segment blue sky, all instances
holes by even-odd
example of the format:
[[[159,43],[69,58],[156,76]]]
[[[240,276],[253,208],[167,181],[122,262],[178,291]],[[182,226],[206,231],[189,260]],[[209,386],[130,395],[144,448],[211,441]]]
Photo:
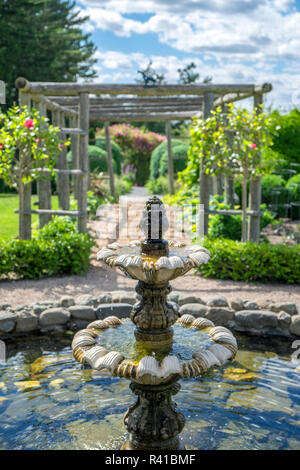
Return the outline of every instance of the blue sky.
[[[214,83],[257,83],[272,82],[274,90],[268,95],[267,104],[287,110],[293,107],[300,107],[300,0],[129,0],[77,0],[77,5],[81,12],[90,16],[86,29],[91,32],[93,40],[97,47],[96,55],[98,76],[97,80],[106,83],[133,83],[138,76],[137,70],[143,68],[152,60],[154,70],[164,74],[168,83],[176,83],[178,79],[178,68],[182,68],[192,61],[196,64],[200,79],[208,75],[213,77]]]

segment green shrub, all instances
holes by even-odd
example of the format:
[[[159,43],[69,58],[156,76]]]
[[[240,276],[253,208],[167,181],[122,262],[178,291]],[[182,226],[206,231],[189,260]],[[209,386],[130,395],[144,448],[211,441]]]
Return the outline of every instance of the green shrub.
[[[89,152],[89,157],[90,171],[93,172],[97,171],[98,172],[107,172],[108,170],[107,159],[107,155],[106,151],[96,146],[93,146],[89,145],[88,154]],[[116,164],[114,160],[113,162],[114,172],[116,172]]]
[[[211,252],[211,259],[207,264],[201,265],[198,269],[205,278],[230,279],[238,281],[278,282],[292,284],[300,284],[300,246],[272,245],[265,243],[260,244],[250,243],[245,243],[224,239],[204,239],[203,245]]]
[[[96,196],[92,191],[88,191],[87,194],[87,209],[89,216],[89,218],[94,219],[96,218],[96,213],[99,206],[100,205],[104,203],[103,198]]]
[[[43,228],[38,231],[36,237],[31,240],[14,240],[8,241],[0,240],[0,277],[4,278],[8,278],[12,276],[19,278],[28,278],[33,279],[61,274],[76,274],[83,273],[87,270],[92,247],[94,244],[89,234],[78,234],[75,224],[66,218],[56,217]]]
[[[221,215],[217,214],[210,217],[209,224],[209,235],[214,238],[225,238],[233,240],[241,240],[241,227],[242,219],[240,215],[232,216],[234,215]]]
[[[118,144],[116,143],[111,139],[111,143],[112,155],[114,161],[116,165],[116,172],[119,176],[121,173],[122,152],[122,151]],[[106,148],[106,139],[101,137],[97,137],[96,140],[95,145],[105,151],[106,156],[107,155]]]
[[[164,176],[159,176],[158,178],[153,180],[149,179],[145,186],[150,194],[168,194],[169,192],[169,185],[168,178]]]
[[[272,192],[272,188],[277,187],[281,187],[285,186],[285,182],[283,178],[279,175],[274,174],[270,174],[262,177],[262,202],[268,204],[268,205],[272,203],[273,201]]]
[[[90,145],[89,144],[88,149],[88,150],[90,169],[91,172],[97,171],[98,172],[106,172],[108,171],[107,160],[107,155],[106,151],[96,146]],[[71,164],[72,160],[72,151],[68,152],[67,157],[69,165]],[[117,173],[117,164],[115,160],[113,160],[113,164],[114,172]]]
[[[223,215],[217,214],[209,216],[209,236],[213,238],[224,238],[237,241],[241,240],[242,216],[240,215]],[[274,220],[274,216],[266,209],[266,205],[262,204],[260,207],[263,212],[263,214],[260,219],[260,227],[261,231],[264,228]],[[222,196],[215,196],[213,200],[210,203],[210,209],[216,210],[224,210],[229,209],[231,207],[222,202],[223,198]],[[237,210],[238,206],[235,207]]]
[[[11,193],[16,192],[16,189],[8,185],[1,179],[0,180],[0,193]]]
[[[127,173],[126,175],[120,177],[116,176],[115,179],[115,188],[116,198],[119,198],[119,196],[129,193],[133,184],[133,180],[131,175],[130,177]]]
[[[292,163],[300,163],[300,113],[298,109],[294,109],[288,114],[281,115],[278,111],[272,112],[271,116],[274,121],[274,127],[280,128],[274,133],[273,144],[273,150],[279,154],[279,158],[284,159],[286,163],[285,165]]]
[[[295,175],[289,179],[286,185],[287,188],[291,189],[291,194],[292,202],[299,202],[300,200],[300,174],[297,174]]]
[[[135,174],[131,172],[127,173],[124,174],[123,172],[122,179],[125,181],[129,182],[133,184],[135,181]]]
[[[178,143],[176,146],[172,147],[172,152],[173,160],[174,172],[176,173],[185,169],[186,167],[187,162],[187,158],[175,158],[178,157],[187,156],[188,146],[184,143]],[[168,154],[166,150],[162,155],[160,160],[159,169],[159,175],[161,176],[165,176],[168,172]]]
[[[158,177],[160,174],[160,162],[163,156],[167,151],[167,141],[163,141],[162,143],[155,148],[151,155],[150,164],[150,179],[154,179]],[[175,154],[175,148],[178,146],[186,145],[179,140],[177,139],[172,139],[172,153]]]

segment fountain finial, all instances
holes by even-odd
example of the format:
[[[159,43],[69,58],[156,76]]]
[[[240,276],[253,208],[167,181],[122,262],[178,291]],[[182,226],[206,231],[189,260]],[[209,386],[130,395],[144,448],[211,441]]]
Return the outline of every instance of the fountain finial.
[[[146,238],[142,244],[142,253],[144,254],[156,256],[166,256],[168,253],[168,242],[162,238],[169,226],[164,205],[158,196],[155,195],[148,198],[145,204],[140,224],[140,228]]]

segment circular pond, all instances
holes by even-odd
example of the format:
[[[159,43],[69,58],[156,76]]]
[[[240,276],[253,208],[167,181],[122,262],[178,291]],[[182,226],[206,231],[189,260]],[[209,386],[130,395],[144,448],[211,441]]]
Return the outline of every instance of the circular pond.
[[[127,380],[110,377],[107,373],[84,368],[73,359],[70,346],[71,335],[57,338],[33,337],[16,340],[7,344],[7,361],[0,364],[0,449],[118,449],[127,437],[123,423],[123,415],[135,399],[129,389]],[[300,363],[291,361],[291,342],[274,340],[262,342],[246,336],[238,336],[239,352],[233,361],[220,368],[213,368],[201,377],[194,379],[184,379],[180,381],[182,387],[175,400],[186,419],[186,425],[180,437],[188,449],[300,449]],[[206,333],[194,332],[175,324],[173,352],[184,358],[190,357],[191,351],[199,348],[199,342],[205,347],[211,341]],[[113,329],[102,337],[106,347],[126,352],[127,357],[136,354],[133,342],[133,324],[126,322],[121,329]]]

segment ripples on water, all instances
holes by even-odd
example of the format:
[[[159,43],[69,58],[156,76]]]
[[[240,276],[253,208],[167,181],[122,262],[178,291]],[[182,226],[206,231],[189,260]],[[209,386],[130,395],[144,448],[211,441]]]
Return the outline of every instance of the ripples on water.
[[[123,424],[123,415],[135,398],[128,388],[128,381],[85,369],[73,359],[70,348],[71,336],[49,340],[41,337],[32,337],[29,344],[28,338],[8,345],[8,358],[6,363],[0,363],[0,449],[96,449],[119,448],[126,436]],[[240,349],[235,360],[222,368],[212,370],[200,378],[181,380],[181,390],[174,399],[186,418],[186,426],[181,435],[187,449],[300,449],[300,364],[290,361],[291,342],[284,340],[285,344],[276,340],[254,343],[254,339],[240,336],[238,340]],[[175,326],[174,352],[184,358],[190,358],[193,350],[209,344],[210,340],[206,334],[183,329]],[[128,323],[120,329],[113,329],[103,337],[106,345],[113,349],[127,351],[126,357],[137,357],[134,345],[132,324]]]

